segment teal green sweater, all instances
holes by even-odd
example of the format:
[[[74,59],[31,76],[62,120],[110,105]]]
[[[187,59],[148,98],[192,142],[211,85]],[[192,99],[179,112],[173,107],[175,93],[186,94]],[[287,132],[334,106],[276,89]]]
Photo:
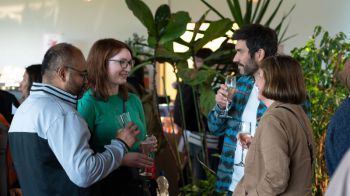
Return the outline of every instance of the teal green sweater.
[[[78,102],[77,110],[86,121],[90,130],[91,134],[91,142],[92,148],[98,152],[104,151],[104,145],[110,144],[111,139],[115,138],[117,132],[121,127],[117,120],[117,116],[123,113],[123,100],[121,96],[115,95],[109,97],[107,101],[95,99],[92,95],[92,91],[88,90],[84,95]],[[142,105],[140,100],[135,94],[129,93],[129,97],[126,103],[126,111],[130,113],[131,120],[138,126],[140,133],[137,137],[138,141],[133,145],[130,151],[137,152],[139,151],[139,143],[145,139],[146,131],[146,127],[144,113]]]

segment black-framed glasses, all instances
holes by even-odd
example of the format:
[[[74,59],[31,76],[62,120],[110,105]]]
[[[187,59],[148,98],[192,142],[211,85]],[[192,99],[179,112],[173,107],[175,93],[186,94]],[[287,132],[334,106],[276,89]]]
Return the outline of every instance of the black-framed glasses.
[[[81,71],[71,66],[64,66],[67,67],[69,69],[70,69],[77,72],[83,79],[84,81],[87,80],[88,75],[87,70]]]
[[[119,63],[119,64],[123,70],[124,69],[128,67],[127,66],[133,67],[135,63],[135,60],[134,59],[128,60],[130,61],[124,60],[111,59],[107,61],[109,61],[115,62]]]

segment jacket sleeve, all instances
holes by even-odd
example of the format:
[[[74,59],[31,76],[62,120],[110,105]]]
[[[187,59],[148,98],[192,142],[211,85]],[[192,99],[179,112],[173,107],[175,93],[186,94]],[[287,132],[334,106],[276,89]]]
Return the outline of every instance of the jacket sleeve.
[[[278,195],[282,193],[286,190],[290,176],[289,166],[290,162],[288,143],[288,138],[284,127],[282,127],[280,120],[271,115],[267,115],[258,125],[262,128],[258,130],[265,134],[262,134],[260,138],[261,148],[262,157],[264,162],[265,168],[265,172],[262,178],[257,185],[257,189],[258,195]]]
[[[216,104],[210,113],[209,111],[208,118],[208,125],[209,131],[211,134],[220,136],[225,134],[226,122],[227,120],[223,118],[221,118],[218,116],[224,112],[224,111],[220,109],[221,108],[217,105]]]
[[[70,180],[78,186],[81,187],[87,187],[108,175],[112,171],[119,167],[124,156],[127,151],[127,147],[120,141],[113,139],[110,145],[105,145],[105,151],[101,153],[95,153],[89,146],[88,142],[90,138],[90,133],[84,120],[75,112],[71,112],[57,119],[50,123],[50,126],[46,132],[46,136],[50,147],[58,160],[66,172]]]

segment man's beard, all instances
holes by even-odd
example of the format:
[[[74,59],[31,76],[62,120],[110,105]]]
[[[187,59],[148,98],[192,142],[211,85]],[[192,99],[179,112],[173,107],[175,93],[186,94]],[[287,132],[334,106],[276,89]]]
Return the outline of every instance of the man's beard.
[[[252,75],[258,70],[258,66],[256,62],[252,60],[250,60],[248,64],[244,65],[242,64],[238,64],[238,66],[240,70],[240,74],[243,75]],[[243,68],[243,72],[242,74],[242,70]]]
[[[72,84],[68,87],[67,92],[68,92],[73,95],[78,97],[76,98],[79,99],[82,97],[86,90],[86,85],[84,84],[80,86],[75,85],[73,86]]]

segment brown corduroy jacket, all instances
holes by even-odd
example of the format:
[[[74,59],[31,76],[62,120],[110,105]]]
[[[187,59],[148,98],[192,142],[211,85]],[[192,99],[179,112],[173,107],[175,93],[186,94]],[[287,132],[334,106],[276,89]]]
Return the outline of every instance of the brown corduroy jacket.
[[[238,196],[245,195],[274,196],[272,195],[295,196],[307,196],[311,195],[312,177],[312,170],[311,157],[313,153],[310,153],[307,141],[312,145],[311,151],[313,151],[313,140],[311,124],[307,116],[300,105],[286,104],[278,102],[274,102],[268,109],[262,118],[257,129],[246,158],[245,174],[235,190],[233,195]],[[294,114],[296,114],[302,123],[299,122]],[[287,109],[282,107],[286,107],[293,111],[293,113]]]

